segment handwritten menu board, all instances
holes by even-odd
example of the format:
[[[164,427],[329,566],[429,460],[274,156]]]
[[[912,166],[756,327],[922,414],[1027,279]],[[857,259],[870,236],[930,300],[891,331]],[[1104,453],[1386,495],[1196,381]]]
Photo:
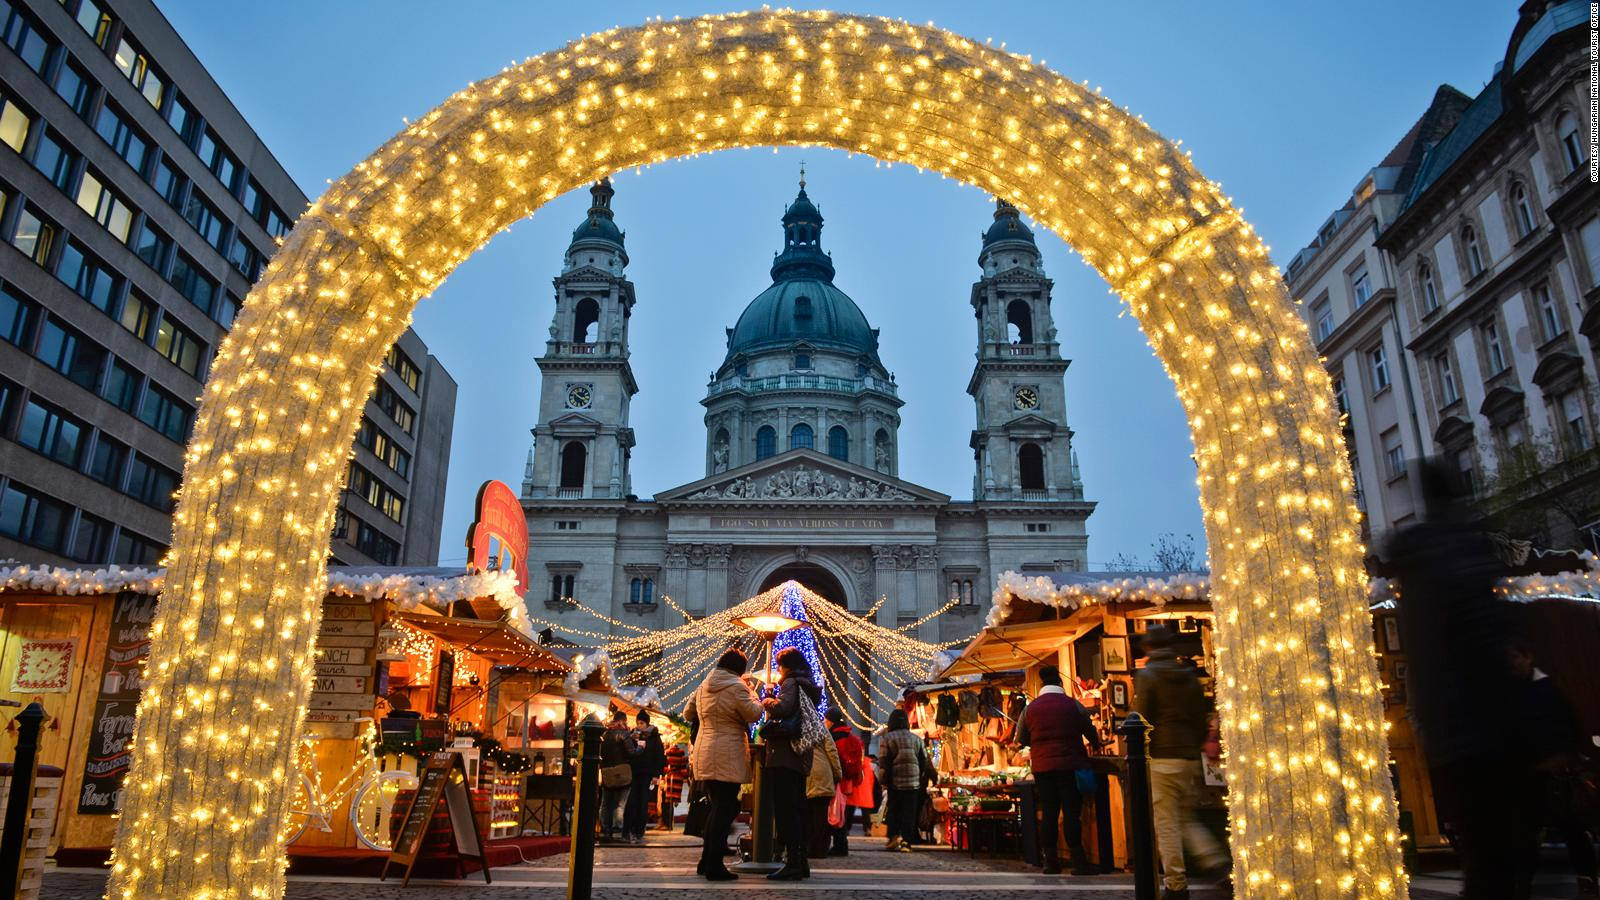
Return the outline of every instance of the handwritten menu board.
[[[435,683],[434,711],[435,715],[449,715],[451,711],[455,666],[455,654],[451,651],[444,651],[439,654]]]
[[[331,737],[354,737],[355,719],[373,715],[375,692],[373,653],[377,640],[377,630],[372,605],[365,601],[325,601],[317,639],[314,681],[306,715],[306,723],[317,733]]]
[[[149,654],[149,631],[155,613],[157,597],[123,591],[114,600],[101,683],[95,704],[78,810],[81,814],[108,815],[115,813],[120,805],[122,785],[131,761],[131,741],[137,704],[143,685],[143,665]]]
[[[445,800],[451,827],[454,850],[458,860],[467,857],[480,862],[486,883],[491,881],[467,786],[467,774],[460,754],[451,750],[430,754],[419,774],[418,785],[404,816],[380,879],[385,880],[392,865],[402,867],[404,871],[403,885],[407,884],[440,800]]]

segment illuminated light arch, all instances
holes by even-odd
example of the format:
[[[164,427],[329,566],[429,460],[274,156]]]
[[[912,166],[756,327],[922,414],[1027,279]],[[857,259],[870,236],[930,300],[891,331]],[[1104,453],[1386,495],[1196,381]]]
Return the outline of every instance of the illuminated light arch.
[[[309,692],[327,546],[347,451],[386,351],[408,324],[413,306],[486,241],[554,197],[616,170],[729,147],[818,144],[933,170],[1010,200],[1077,250],[1126,300],[1178,389],[1194,439],[1219,621],[1219,696],[1230,759],[1232,841],[1242,896],[1393,896],[1405,891],[1354,507],[1330,383],[1265,247],[1226,199],[1175,145],[1096,93],[1030,60],[930,27],[820,12],[758,12],[651,24],[590,36],[467,87],[381,147],[310,206],[253,290],[218,352],[188,448],[166,591],[159,609],[114,857],[112,897],[282,896],[284,853],[275,836],[290,797],[284,782]]]

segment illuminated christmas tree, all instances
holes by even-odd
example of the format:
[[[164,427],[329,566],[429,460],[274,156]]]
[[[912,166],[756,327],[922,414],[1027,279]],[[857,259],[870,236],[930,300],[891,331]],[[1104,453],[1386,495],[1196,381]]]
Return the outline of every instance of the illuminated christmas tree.
[[[791,647],[798,648],[806,660],[811,670],[811,677],[822,692],[818,708],[819,713],[825,713],[829,703],[822,666],[820,661],[816,642],[799,585],[789,582],[784,588],[780,611],[781,615],[807,623],[805,627],[797,627],[776,636],[772,650],[774,660],[786,649]]]

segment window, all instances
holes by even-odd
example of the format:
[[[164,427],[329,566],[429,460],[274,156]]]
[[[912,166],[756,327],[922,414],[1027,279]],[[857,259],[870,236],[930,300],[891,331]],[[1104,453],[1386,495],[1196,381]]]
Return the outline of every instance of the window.
[[[62,549],[72,508],[13,480],[0,495],[0,532],[23,542],[48,551],[58,551]]]
[[[414,393],[420,393],[420,371],[408,356],[396,346],[391,346],[386,356],[386,362],[401,380]]]
[[[241,235],[236,235],[229,249],[227,257],[231,265],[252,284],[260,274],[261,256]]]
[[[146,392],[139,413],[140,420],[153,429],[180,444],[186,440],[192,423],[193,409],[169,392],[151,383]]]
[[[0,339],[26,350],[31,346],[34,331],[41,314],[37,305],[10,286],[0,287]]]
[[[91,170],[84,173],[77,195],[77,204],[121,242],[127,243],[134,213],[129,204],[105,186],[100,178]]]
[[[1574,451],[1584,451],[1590,447],[1591,441],[1587,417],[1580,392],[1573,390],[1560,396],[1558,406],[1562,423],[1562,433],[1567,446]]]
[[[263,209],[264,191],[254,178],[247,178],[241,193],[241,203],[252,220],[260,221]]]
[[[1474,453],[1469,447],[1456,452],[1456,465],[1461,478],[1462,485],[1470,495],[1476,496],[1478,489],[1478,480]]]
[[[1417,280],[1419,293],[1423,304],[1424,314],[1430,313],[1437,310],[1440,304],[1436,280],[1430,266],[1425,260],[1418,264]]]
[[[56,229],[54,225],[42,219],[39,213],[30,205],[23,208],[19,215],[14,237],[12,243],[20,251],[41,266],[46,265],[56,236]]]
[[[562,448],[560,463],[560,489],[581,490],[584,482],[587,454],[587,449],[581,442],[571,441]]]
[[[1046,489],[1044,467],[1044,460],[1042,449],[1035,443],[1023,443],[1018,452],[1019,481],[1021,489],[1042,491]]]
[[[1358,309],[1371,299],[1372,293],[1371,281],[1366,266],[1364,264],[1351,274],[1351,287],[1355,305]]]
[[[172,165],[170,160],[162,158],[154,165],[151,182],[157,193],[161,195],[166,202],[175,209],[179,209],[187,181]]]
[[[185,220],[210,244],[220,252],[224,248],[225,223],[219,211],[196,189],[190,193],[183,212]]]
[[[415,420],[415,412],[399,396],[389,385],[380,381],[375,396],[375,401],[379,407],[408,434],[412,433]]]
[[[213,309],[212,319],[225,328],[231,328],[241,306],[241,300],[226,290]]]
[[[16,53],[26,65],[42,76],[49,63],[54,45],[28,13],[14,8],[8,3],[0,4],[0,39]]]
[[[140,387],[143,379],[142,375],[127,363],[112,356],[103,396],[106,400],[129,414],[135,412]]]
[[[77,468],[81,460],[82,447],[87,435],[87,428],[82,422],[32,397],[23,409],[17,435],[18,443],[70,468]]]
[[[570,604],[575,597],[575,577],[571,574],[553,574],[551,582],[551,593],[550,602],[557,604]]]
[[[1382,439],[1387,477],[1392,480],[1404,476],[1406,472],[1406,460],[1398,429],[1391,429],[1382,435]]]
[[[125,527],[119,532],[113,552],[112,562],[120,565],[131,566],[146,566],[158,564],[165,551],[165,546],[131,532]]]
[[[179,484],[179,474],[159,464],[140,453],[134,453],[128,483],[125,493],[144,503],[164,512],[171,512],[175,504],[173,495]]]
[[[756,459],[760,460],[774,456],[776,452],[776,431],[770,426],[762,426],[756,433]]]
[[[1435,358],[1435,370],[1439,381],[1441,398],[1441,406],[1448,406],[1459,400],[1459,392],[1448,352],[1438,354]]]
[[[142,342],[148,342],[152,324],[158,307],[151,301],[135,290],[130,290],[125,300],[119,320],[122,326]]]
[[[1579,228],[1579,235],[1588,271],[1588,283],[1589,287],[1600,286],[1600,218],[1591,218]]]
[[[100,563],[105,561],[111,549],[112,526],[110,522],[86,513],[81,513],[68,555],[79,562],[90,563]]]
[[[81,118],[87,121],[94,90],[94,82],[69,58],[62,65],[56,79],[55,90],[59,97]]]
[[[1470,224],[1461,231],[1461,237],[1469,279],[1475,277],[1484,271],[1485,265],[1479,241],[1474,228]]]
[[[1507,368],[1497,322],[1490,320],[1479,324],[1479,334],[1490,376],[1498,374]]]
[[[1389,387],[1391,383],[1387,363],[1385,348],[1381,344],[1368,352],[1369,371],[1372,379],[1372,392],[1375,394]]]
[[[46,130],[35,147],[33,159],[34,166],[61,191],[69,192],[77,157],[69,148],[65,140],[52,131]]]
[[[57,269],[57,277],[94,306],[109,314],[112,308],[112,302],[120,286],[120,278],[112,273],[104,264],[90,254],[75,241],[68,241]]]
[[[146,56],[125,37],[119,43],[113,57],[114,63],[155,109],[161,109],[166,90],[165,81],[154,70]]]
[[[794,426],[791,431],[789,443],[789,449],[814,449],[814,431],[808,424],[801,423]]]
[[[168,280],[179,292],[194,305],[209,315],[216,297],[219,285],[215,280],[202,273],[197,263],[184,252],[175,253],[175,260]]]
[[[226,148],[221,145],[219,140],[208,131],[208,138],[217,147],[209,167],[218,180],[230,195],[236,191],[240,170],[238,162]]]
[[[33,119],[19,107],[8,99],[0,102],[0,139],[18,153],[23,150]]]
[[[157,351],[178,367],[192,376],[199,378],[201,363],[206,351],[206,346],[196,335],[173,320],[170,315],[163,318],[157,330],[155,346]]]
[[[96,44],[102,47],[106,46],[112,23],[110,15],[103,11],[95,0],[81,0],[75,19]]]
[[[1525,429],[1521,421],[1513,421],[1497,429],[1497,435],[1503,448],[1508,451],[1514,451],[1520,449],[1525,444],[1526,436]]]
[[[1342,414],[1349,414],[1349,404],[1344,378],[1337,378],[1333,380],[1333,389],[1336,401],[1336,408]]]
[[[849,455],[849,434],[843,426],[833,426],[828,433],[828,455],[839,460],[848,461]]]
[[[1532,210],[1525,187],[1520,182],[1513,185],[1510,196],[1514,223],[1516,227],[1518,237],[1524,237],[1533,232],[1535,225]]]
[[[1557,120],[1557,133],[1563,156],[1569,172],[1579,169],[1587,162],[1587,149],[1576,117],[1571,111],[1561,113]]]
[[[393,565],[399,560],[400,544],[363,521],[355,518],[357,538],[354,544],[357,550],[381,565]]]
[[[1051,529],[1050,523],[1025,523],[1025,530],[1029,533],[1048,533]]]
[[[1565,330],[1557,304],[1547,284],[1540,284],[1533,287],[1532,292],[1542,332],[1543,341],[1548,342],[1563,334]]]
[[[44,322],[36,354],[40,360],[82,387],[92,391],[97,389],[101,371],[106,364],[107,352],[71,328],[50,317]]]
[[[275,238],[284,238],[292,228],[292,222],[280,209],[271,203],[267,203],[265,214],[262,224],[266,231]]]
[[[363,498],[367,503],[398,523],[403,519],[403,498],[365,468],[353,462],[349,468],[348,485],[352,492]]]
[[[1032,312],[1028,302],[1019,299],[1011,301],[1006,307],[1007,325],[1007,336],[1011,344],[1027,345],[1033,343],[1032,319]]]
[[[410,455],[398,446],[395,441],[383,432],[371,418],[363,417],[362,423],[358,430],[356,438],[358,443],[369,450],[389,467],[402,477],[409,477]]]
[[[190,104],[175,92],[168,113],[168,122],[186,146],[193,147],[200,122],[198,114]]]
[[[127,446],[103,433],[98,436],[88,467],[88,474],[96,480],[120,491],[123,475],[129,455]]]
[[[151,219],[147,216],[141,225],[133,245],[136,255],[159,274],[164,270],[165,262],[172,245],[171,239],[152,223]]]
[[[108,102],[102,108],[96,124],[96,131],[109,146],[139,175],[143,175],[148,154],[149,143],[127,122],[115,106]]]
[[[796,352],[794,355],[794,369],[807,370],[812,369],[812,362],[810,354],[805,352]]]
[[[655,601],[655,595],[653,579],[636,577],[630,580],[629,597],[629,603],[635,605],[653,605]]]
[[[1330,302],[1324,298],[1313,307],[1313,315],[1315,323],[1316,340],[1320,342],[1328,338],[1334,330],[1334,320]]]
[[[575,520],[558,520],[555,524],[557,530],[579,530],[582,522]]]

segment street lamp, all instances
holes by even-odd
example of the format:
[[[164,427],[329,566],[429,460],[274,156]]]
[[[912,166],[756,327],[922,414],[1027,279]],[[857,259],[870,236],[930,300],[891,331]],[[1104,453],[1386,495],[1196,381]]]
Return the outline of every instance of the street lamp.
[[[752,816],[753,830],[751,860],[734,864],[732,869],[738,872],[756,874],[770,873],[782,867],[772,860],[772,823],[765,809],[763,782],[764,754],[757,753],[752,768]],[[807,623],[776,613],[763,613],[739,617],[735,621],[759,636],[765,643],[767,655],[767,667],[764,678],[755,676],[769,686],[776,682],[773,646],[777,635],[802,626]],[[758,733],[757,744],[762,745]]]

